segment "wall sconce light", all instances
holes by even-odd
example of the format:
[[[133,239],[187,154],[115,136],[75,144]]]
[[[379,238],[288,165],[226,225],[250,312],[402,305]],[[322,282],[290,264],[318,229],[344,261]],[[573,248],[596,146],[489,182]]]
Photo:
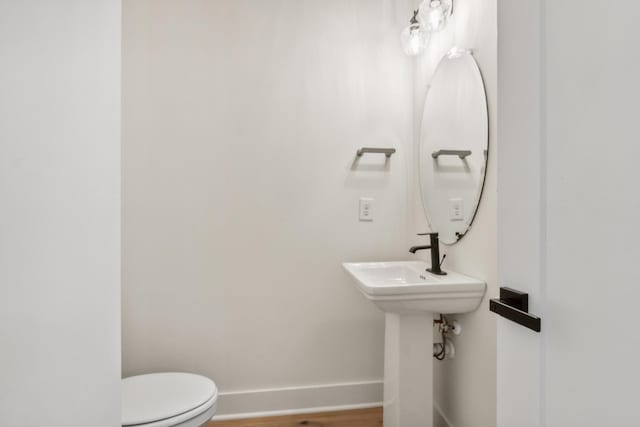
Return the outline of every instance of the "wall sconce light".
[[[428,38],[428,34],[423,28],[417,18],[419,10],[415,10],[411,19],[409,26],[404,29],[401,34],[401,39],[402,47],[405,53],[410,56],[415,56],[423,52],[427,44]]]
[[[419,8],[418,18],[422,26],[429,32],[440,31],[445,27],[449,17],[451,16],[453,8],[452,1],[454,0],[424,0]]]
[[[413,16],[410,21],[410,25],[403,30],[401,34],[402,47],[405,53],[410,56],[415,56],[423,52],[426,47],[428,41],[431,33],[442,30],[446,25],[453,10],[453,0],[424,0],[421,4],[418,10],[414,11]]]

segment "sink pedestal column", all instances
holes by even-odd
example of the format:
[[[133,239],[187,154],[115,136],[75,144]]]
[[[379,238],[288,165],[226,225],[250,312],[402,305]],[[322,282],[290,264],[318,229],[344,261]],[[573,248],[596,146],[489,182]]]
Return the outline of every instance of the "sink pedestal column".
[[[404,314],[386,313],[385,324],[384,394],[384,427],[433,427],[433,315],[427,312],[416,314]]]

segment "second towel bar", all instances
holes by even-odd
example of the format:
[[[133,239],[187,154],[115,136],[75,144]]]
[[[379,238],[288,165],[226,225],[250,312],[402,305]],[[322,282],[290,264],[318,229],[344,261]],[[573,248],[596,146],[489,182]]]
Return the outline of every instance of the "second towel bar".
[[[454,155],[459,157],[459,158],[464,160],[466,157],[472,154],[472,150],[451,150],[444,149],[440,150],[437,150],[432,153],[432,157],[435,159],[442,155]]]

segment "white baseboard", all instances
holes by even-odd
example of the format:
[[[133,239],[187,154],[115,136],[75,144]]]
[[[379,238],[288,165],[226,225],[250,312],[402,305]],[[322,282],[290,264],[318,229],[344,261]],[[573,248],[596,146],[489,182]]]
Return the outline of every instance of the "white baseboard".
[[[434,400],[434,410],[435,414],[434,427],[453,427],[453,425],[448,418],[444,413],[440,406]]]
[[[254,390],[226,392],[220,392],[218,399],[218,411],[212,420],[227,420],[268,416],[274,416],[358,409],[382,406],[383,394],[383,381],[378,381],[331,384]]]

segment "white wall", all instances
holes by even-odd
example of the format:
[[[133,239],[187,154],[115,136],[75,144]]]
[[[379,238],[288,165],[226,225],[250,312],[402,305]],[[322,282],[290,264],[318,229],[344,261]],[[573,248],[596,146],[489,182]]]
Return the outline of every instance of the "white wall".
[[[316,0],[226,1],[133,0],[124,2],[123,145],[123,358],[125,375],[164,370],[187,370],[212,376],[223,393],[219,413],[291,408],[296,406],[358,403],[380,401],[383,360],[383,314],[358,293],[339,265],[343,261],[406,259],[407,181],[412,139],[411,68],[399,45],[399,32],[406,24],[411,8],[390,0]],[[356,167],[353,163],[355,151],[362,146],[396,147],[398,151],[386,165],[382,155],[366,155]],[[376,198],[374,223],[358,222],[358,198],[363,196]],[[280,389],[297,385],[310,388],[292,393]],[[264,393],[243,393],[267,388],[278,389]]]
[[[120,52],[121,10],[119,0],[6,1],[0,2],[0,199],[0,366],[0,426],[114,426],[120,423],[120,88]]]
[[[496,243],[497,171],[496,163],[497,143],[496,133],[497,123],[497,27],[496,0],[455,0],[452,19],[444,30],[432,37],[425,53],[418,58],[414,70],[414,150],[412,167],[417,167],[420,124],[427,87],[435,68],[443,55],[452,47],[471,48],[482,72],[488,100],[489,122],[489,156],[486,181],[480,207],[470,232],[457,244],[442,249],[447,255],[444,267],[485,280],[488,286],[487,295],[476,312],[456,317],[463,326],[463,334],[453,338],[456,349],[456,359],[440,362],[435,360],[434,399],[438,410],[453,427],[494,427],[496,422],[496,365],[496,347],[495,317],[488,309],[488,299],[498,294],[496,279],[497,255]],[[413,173],[410,183],[410,218],[408,234],[410,244],[424,243],[423,238],[414,235],[429,228],[423,209],[417,173]],[[418,255],[428,260],[428,251]]]

